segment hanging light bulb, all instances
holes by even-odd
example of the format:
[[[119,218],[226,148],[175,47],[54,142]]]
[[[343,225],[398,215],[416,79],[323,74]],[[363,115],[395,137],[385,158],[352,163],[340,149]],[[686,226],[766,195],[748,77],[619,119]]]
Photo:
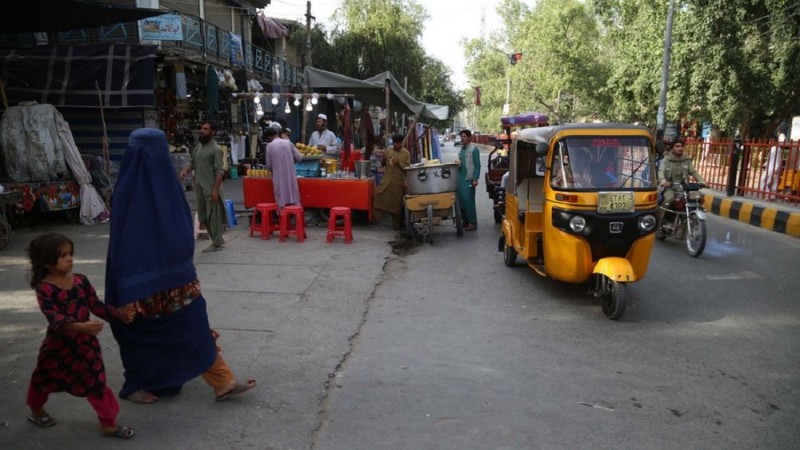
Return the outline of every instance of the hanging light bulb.
[[[330,92],[328,92],[326,96],[327,99],[329,100],[333,100],[335,95]]]
[[[272,93],[272,99],[271,101],[272,105],[278,105],[279,101],[279,94],[277,93]]]
[[[311,101],[312,105],[316,105],[318,104],[319,94],[317,93],[313,93],[312,96]]]
[[[300,102],[300,101],[302,97],[300,94],[294,94],[294,106],[299,107],[301,103]]]
[[[306,111],[312,111],[312,109],[313,109],[311,100],[307,100],[305,108]]]
[[[260,94],[256,94],[253,98],[254,104],[259,105],[260,105],[261,100],[260,98]]]
[[[285,114],[290,114],[291,112],[291,110],[290,105],[288,100],[286,103],[286,105],[284,111]]]

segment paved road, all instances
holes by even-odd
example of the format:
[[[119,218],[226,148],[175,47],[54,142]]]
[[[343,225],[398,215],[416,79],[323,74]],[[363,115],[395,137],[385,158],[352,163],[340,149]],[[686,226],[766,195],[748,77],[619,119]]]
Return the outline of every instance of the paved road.
[[[711,241],[700,259],[690,258],[678,241],[657,243],[648,276],[629,290],[633,302],[622,322],[605,320],[596,301],[584,295],[585,288],[542,279],[524,267],[506,268],[496,247],[498,228],[492,221],[489,201],[481,187],[478,192],[480,229],[458,239],[451,224],[437,227],[435,245],[396,246],[389,221],[376,226],[358,225],[354,244],[324,244],[324,228],[311,228],[306,244],[250,239],[242,226],[228,232],[226,251],[195,256],[214,325],[222,334],[223,353],[240,376],[256,375],[260,385],[251,395],[218,404],[200,379],[187,384],[179,397],[145,406],[122,402],[121,421],[137,427],[138,435],[128,448],[388,449],[587,448],[800,448],[800,368],[800,308],[797,304],[800,240],[712,216],[709,220]],[[24,246],[40,229],[17,232],[0,260],[0,448],[107,448],[109,439],[98,437],[90,408],[83,401],[64,395],[53,396],[49,409],[61,422],[53,429],[39,430],[25,423],[24,391],[43,332],[43,320],[24,281]],[[77,267],[102,289],[108,226],[65,228],[77,240]],[[123,376],[113,336],[106,330],[101,337],[112,389],[118,389]]]

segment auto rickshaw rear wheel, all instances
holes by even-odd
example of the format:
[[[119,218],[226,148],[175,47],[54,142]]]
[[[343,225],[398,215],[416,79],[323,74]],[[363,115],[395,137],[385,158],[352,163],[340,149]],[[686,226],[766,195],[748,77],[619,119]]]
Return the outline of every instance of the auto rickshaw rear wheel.
[[[508,243],[504,241],[504,264],[509,267],[513,267],[516,265],[517,257],[517,253],[513,246],[508,245]]]
[[[602,278],[601,283],[603,290],[601,297],[601,307],[606,317],[612,320],[618,320],[623,316],[626,310],[627,302],[627,284],[614,281],[604,276],[600,275]]]

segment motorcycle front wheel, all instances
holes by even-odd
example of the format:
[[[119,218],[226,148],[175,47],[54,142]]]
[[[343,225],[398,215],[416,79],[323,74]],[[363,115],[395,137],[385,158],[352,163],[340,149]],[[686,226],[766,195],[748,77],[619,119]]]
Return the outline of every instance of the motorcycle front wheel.
[[[706,243],[706,225],[705,220],[701,219],[691,212],[687,220],[686,246],[688,254],[694,257],[698,257],[703,253]]]

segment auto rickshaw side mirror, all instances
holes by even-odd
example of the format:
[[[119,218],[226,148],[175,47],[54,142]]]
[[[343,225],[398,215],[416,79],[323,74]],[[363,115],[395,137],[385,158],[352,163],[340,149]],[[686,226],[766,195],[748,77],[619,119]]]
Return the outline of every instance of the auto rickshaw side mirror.
[[[546,156],[547,154],[549,145],[545,142],[538,142],[536,146],[536,151],[537,155],[542,156]]]

